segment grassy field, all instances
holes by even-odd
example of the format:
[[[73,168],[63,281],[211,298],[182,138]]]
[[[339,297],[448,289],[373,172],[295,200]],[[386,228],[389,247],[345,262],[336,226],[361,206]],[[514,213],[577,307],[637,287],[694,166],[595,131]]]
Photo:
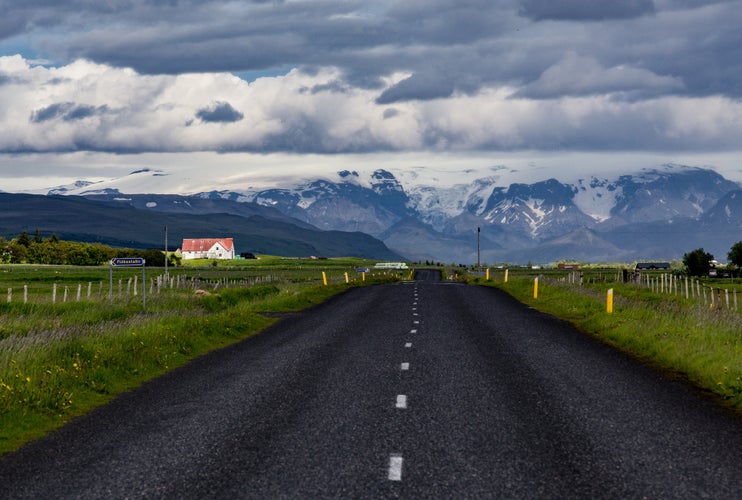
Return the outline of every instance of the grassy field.
[[[582,330],[630,354],[634,357],[660,370],[669,377],[688,381],[703,393],[742,414],[742,285],[741,281],[704,279],[702,285],[707,290],[706,301],[703,296],[686,299],[683,286],[679,286],[679,293],[659,293],[645,286],[615,282],[616,270],[587,271],[583,277],[583,285],[567,281],[568,272],[534,270],[510,271],[507,284],[502,273],[493,273],[489,282],[477,277],[471,281],[501,288],[528,305],[571,322]],[[736,311],[732,298],[727,309],[724,290],[729,290],[729,298],[736,289],[738,304]],[[607,291],[613,289],[613,313],[607,313]],[[712,307],[710,299],[711,288],[721,291]],[[538,298],[534,298],[534,280],[539,277]],[[661,273],[655,272],[651,275],[661,281]]]
[[[118,268],[113,271],[114,285],[113,301],[108,294],[111,269],[107,266],[92,268],[52,266],[4,266],[0,268],[0,290],[14,289],[12,302],[0,301],[0,453],[9,451],[108,401],[117,394],[183,364],[193,357],[252,335],[275,321],[268,313],[300,310],[318,303],[352,286],[385,282],[400,278],[393,274],[368,273],[365,282],[355,269],[373,264],[356,259],[307,260],[265,258],[258,260],[224,263],[198,262],[169,270],[170,280],[161,280],[159,290],[155,283],[165,269],[146,269],[146,310],[140,294],[125,293],[129,281],[137,277],[141,286],[141,268]],[[52,302],[52,287],[57,283],[57,302]],[[64,302],[61,290],[65,287],[71,290]],[[25,302],[21,291],[25,287],[29,290]],[[322,271],[327,276],[328,286],[323,285]],[[77,295],[78,286],[84,290],[79,301]],[[94,292],[87,296],[88,282]],[[118,280],[124,283],[119,294]]]

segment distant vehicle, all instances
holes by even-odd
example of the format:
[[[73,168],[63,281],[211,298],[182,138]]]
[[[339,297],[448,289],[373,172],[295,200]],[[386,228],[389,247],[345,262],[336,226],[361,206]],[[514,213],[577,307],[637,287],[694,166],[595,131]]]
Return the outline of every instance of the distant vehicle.
[[[359,273],[367,273],[369,272],[369,268],[356,268],[356,272]]]
[[[402,262],[381,262],[374,265],[374,269],[388,269],[401,270],[405,270],[409,269],[406,263]]]
[[[667,269],[671,269],[671,266],[669,262],[642,262],[636,264],[636,270],[648,270]]]

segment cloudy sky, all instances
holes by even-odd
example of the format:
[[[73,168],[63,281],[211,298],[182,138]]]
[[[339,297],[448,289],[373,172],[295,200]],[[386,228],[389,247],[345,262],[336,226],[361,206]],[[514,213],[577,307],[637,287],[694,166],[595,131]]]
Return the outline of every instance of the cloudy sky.
[[[168,0],[0,0],[0,190],[28,189],[81,178],[106,178],[145,166],[193,172],[206,166],[212,179],[280,168],[284,173],[329,165],[388,167],[412,165],[454,169],[514,163],[558,175],[566,164],[598,174],[607,166],[631,169],[671,162],[714,167],[728,177],[742,182],[742,1],[684,0],[258,0],[246,1]]]

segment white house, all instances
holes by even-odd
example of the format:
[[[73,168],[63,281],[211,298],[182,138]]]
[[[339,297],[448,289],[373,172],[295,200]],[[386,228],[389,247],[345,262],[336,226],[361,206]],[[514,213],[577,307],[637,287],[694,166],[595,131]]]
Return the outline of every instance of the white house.
[[[186,260],[193,259],[212,259],[229,260],[235,258],[235,254],[233,238],[187,238],[183,240],[181,252],[182,252],[182,259]]]

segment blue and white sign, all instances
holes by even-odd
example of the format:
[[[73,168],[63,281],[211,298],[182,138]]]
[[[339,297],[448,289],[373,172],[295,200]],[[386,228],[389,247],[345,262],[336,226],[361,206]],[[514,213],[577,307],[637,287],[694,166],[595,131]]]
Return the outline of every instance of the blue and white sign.
[[[143,267],[145,264],[145,259],[137,257],[135,258],[115,258],[110,261],[111,266],[120,267]]]

